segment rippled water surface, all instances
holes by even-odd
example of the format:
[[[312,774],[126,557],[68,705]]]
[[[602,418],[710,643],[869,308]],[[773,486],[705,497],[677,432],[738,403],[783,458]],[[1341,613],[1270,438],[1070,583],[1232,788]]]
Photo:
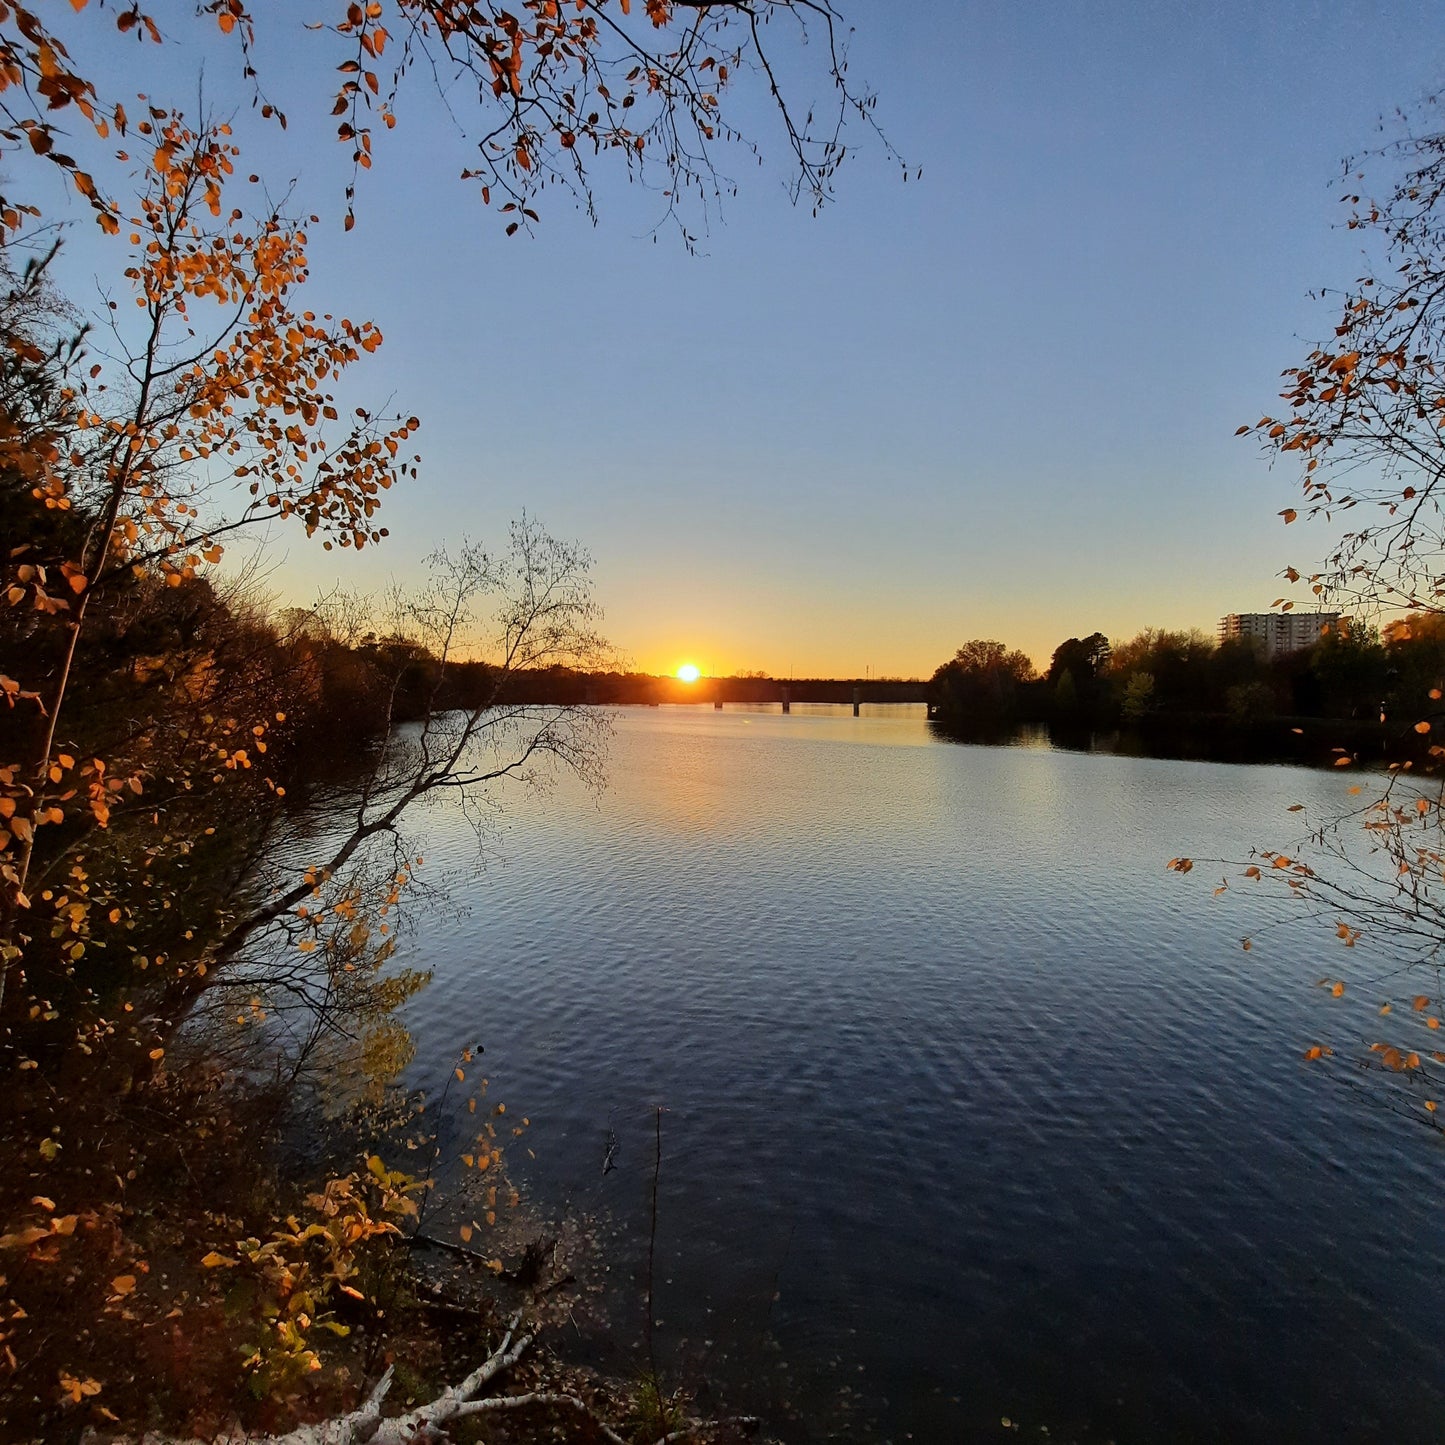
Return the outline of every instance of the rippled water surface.
[[[1040,1439],[1130,1442],[1445,1439],[1444,1288],[1439,1138],[1302,1060],[1301,1050],[1343,1017],[1316,980],[1342,965],[1329,927],[1286,919],[1239,946],[1267,910],[1236,890],[1214,900],[1205,864],[1185,879],[1164,870],[1170,856],[1237,857],[1299,831],[1288,805],[1341,802],[1347,782],[1335,774],[951,744],[933,736],[919,709],[748,711],[617,709],[607,791],[597,798],[574,786],[509,804],[500,861],[477,873],[471,828],[444,810],[425,815],[430,865],[456,871],[459,912],[437,909],[406,940],[406,959],[435,969],[435,982],[411,1007],[419,1084],[437,1086],[460,1046],[481,1038],[494,1093],[533,1121],[521,1174],[539,1205],[602,1220],[620,1339],[639,1335],[655,1104],[665,1105],[655,1311],[663,1360],[723,1381],[730,1403],[804,1414],[795,1438]],[[619,1143],[615,1171],[601,1173],[609,1128]]]

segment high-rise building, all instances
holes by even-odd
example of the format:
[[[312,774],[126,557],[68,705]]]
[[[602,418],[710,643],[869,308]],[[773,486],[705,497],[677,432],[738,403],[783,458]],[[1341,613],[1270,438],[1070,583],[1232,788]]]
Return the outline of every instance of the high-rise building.
[[[1265,656],[1273,657],[1297,651],[1312,645],[1340,624],[1340,614],[1335,612],[1297,613],[1268,613],[1228,614],[1220,619],[1218,626],[1219,643],[1240,638],[1253,638],[1261,643]]]

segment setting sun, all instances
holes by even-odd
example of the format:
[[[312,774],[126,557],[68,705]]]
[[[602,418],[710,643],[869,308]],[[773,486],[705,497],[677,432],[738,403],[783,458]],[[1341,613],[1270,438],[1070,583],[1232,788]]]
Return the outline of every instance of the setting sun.
[[[683,682],[690,683],[697,681],[700,675],[700,669],[695,664],[687,663],[678,668],[676,676]]]

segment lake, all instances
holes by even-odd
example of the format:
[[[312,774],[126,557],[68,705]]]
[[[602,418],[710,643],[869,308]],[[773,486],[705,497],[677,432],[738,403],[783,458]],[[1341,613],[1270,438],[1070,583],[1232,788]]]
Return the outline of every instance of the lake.
[[[606,790],[509,798],[498,860],[478,871],[474,834],[459,813],[423,814],[429,875],[451,874],[453,904],[419,917],[400,954],[436,975],[405,1015],[418,1047],[410,1081],[435,1096],[462,1046],[481,1039],[493,1097],[532,1124],[508,1158],[535,1211],[590,1221],[611,1335],[578,1325],[609,1368],[639,1371],[656,1105],[663,1114],[654,1303],[658,1359],[670,1379],[720,1383],[727,1408],[757,1408],[789,1439],[1247,1441],[1445,1439],[1445,1234],[1440,1225],[1441,1136],[1384,1108],[1374,1074],[1301,1060],[1311,1042],[1366,1038],[1381,994],[1333,1000],[1319,978],[1369,966],[1368,940],[1346,958],[1332,929],[1245,883],[1213,898],[1222,870],[1202,863],[1187,878],[1165,871],[1171,856],[1233,857],[1295,840],[1307,809],[1342,806],[1349,780],[1336,773],[955,744],[910,707],[773,709],[617,708]]]

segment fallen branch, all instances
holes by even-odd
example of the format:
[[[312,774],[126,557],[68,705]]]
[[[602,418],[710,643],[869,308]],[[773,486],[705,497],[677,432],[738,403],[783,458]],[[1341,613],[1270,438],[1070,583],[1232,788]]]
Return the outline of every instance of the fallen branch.
[[[535,1338],[535,1333],[514,1337],[523,1314],[520,1310],[511,1319],[499,1346],[461,1383],[445,1390],[432,1402],[396,1416],[384,1417],[381,1410],[393,1380],[394,1368],[389,1365],[362,1406],[348,1414],[297,1428],[283,1435],[255,1436],[238,1429],[217,1437],[210,1445],[415,1445],[448,1440],[447,1428],[455,1422],[484,1414],[538,1407],[561,1407],[586,1417],[608,1445],[629,1444],[580,1398],[563,1392],[540,1389],[517,1395],[482,1395],[482,1390],[497,1376],[515,1365]],[[676,1445],[699,1431],[725,1424],[755,1431],[759,1422],[748,1416],[725,1422],[694,1422],[690,1427],[665,1434],[656,1445]],[[151,1432],[141,1438],[139,1445],[206,1445],[203,1442]],[[131,1445],[130,1437],[107,1437],[87,1429],[81,1445]]]
[[[235,1430],[217,1438],[211,1445],[414,1445],[418,1441],[444,1441],[449,1423],[490,1410],[516,1409],[531,1404],[564,1404],[591,1415],[587,1405],[571,1396],[538,1392],[517,1396],[484,1397],[479,1394],[493,1379],[516,1363],[536,1336],[528,1333],[513,1338],[521,1319],[521,1311],[512,1317],[499,1347],[461,1383],[447,1389],[431,1403],[390,1418],[380,1413],[393,1379],[393,1367],[386,1370],[363,1405],[346,1415],[299,1427],[283,1435],[259,1437]],[[139,1445],[203,1445],[197,1441],[183,1441],[178,1437],[148,1432]],[[626,1444],[601,1421],[597,1423],[605,1438],[617,1445]],[[92,1431],[84,1437],[85,1445],[96,1445],[104,1438]],[[126,1445],[126,1441],[112,1437],[112,1445]]]

